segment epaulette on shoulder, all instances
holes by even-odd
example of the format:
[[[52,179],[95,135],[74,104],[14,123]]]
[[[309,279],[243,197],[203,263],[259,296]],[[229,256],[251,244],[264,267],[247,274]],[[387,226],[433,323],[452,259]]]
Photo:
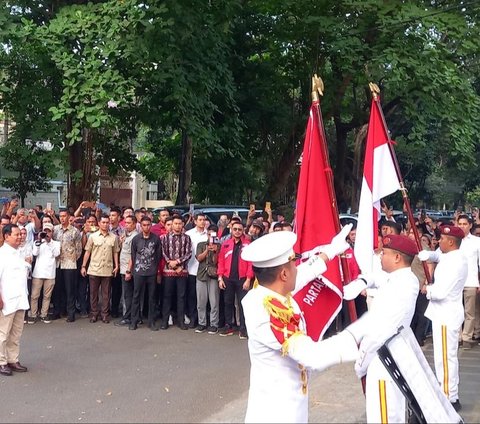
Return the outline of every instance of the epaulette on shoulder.
[[[295,313],[293,308],[290,303],[287,297],[287,305],[280,300],[272,296],[265,296],[263,304],[270,317],[270,326],[277,340],[282,346],[282,355],[285,356],[288,352],[288,345],[289,338],[297,334],[303,334],[299,327],[300,319],[300,315]]]

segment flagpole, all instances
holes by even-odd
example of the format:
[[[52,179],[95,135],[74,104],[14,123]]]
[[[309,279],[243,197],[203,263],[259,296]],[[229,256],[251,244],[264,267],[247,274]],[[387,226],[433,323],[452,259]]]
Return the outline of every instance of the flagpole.
[[[403,200],[407,213],[408,220],[413,231],[416,245],[419,251],[423,250],[420,239],[419,233],[414,221],[413,213],[411,207],[410,202],[400,169],[399,165],[393,145],[393,141],[391,140],[383,110],[381,106],[379,97],[380,91],[379,86],[373,83],[368,84],[377,108],[382,119],[383,123],[388,139],[388,143],[389,150],[395,169],[400,186],[400,190],[402,194]],[[432,281],[431,276],[426,262],[422,261],[422,264],[427,282],[431,285]]]
[[[336,232],[338,233],[341,229],[339,214],[334,185],[333,174],[330,164],[325,132],[323,121],[320,111],[320,96],[323,96],[323,91],[324,87],[322,79],[315,74],[312,78],[312,103],[314,107],[319,127],[319,139],[325,142],[321,143],[321,148],[328,167],[324,171],[326,178],[328,189],[329,198],[331,201],[331,209]],[[351,282],[348,263],[345,255],[340,255],[340,263],[342,272],[343,286]],[[348,310],[351,322],[357,321],[357,315],[354,300],[349,300],[347,303]]]

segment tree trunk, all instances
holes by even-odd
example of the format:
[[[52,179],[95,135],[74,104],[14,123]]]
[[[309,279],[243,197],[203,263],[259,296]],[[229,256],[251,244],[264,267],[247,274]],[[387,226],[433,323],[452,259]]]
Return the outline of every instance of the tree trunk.
[[[263,200],[275,202],[280,198],[282,191],[287,185],[295,165],[299,159],[302,151],[302,144],[297,142],[297,134],[295,130],[291,135],[290,139],[281,156],[271,171],[268,179],[269,183],[265,196]]]
[[[364,156],[367,132],[368,128],[368,124],[365,124],[359,128],[355,135],[354,144],[354,155],[352,177],[352,184],[350,200],[350,204],[352,208],[352,212],[357,212],[360,198],[361,185],[363,180],[363,162],[362,160]]]
[[[347,155],[346,142],[348,133],[345,127],[342,123],[340,117],[334,117],[334,121],[336,130],[336,158],[334,179],[337,203],[339,210],[345,210],[347,203],[345,173],[346,153]]]
[[[189,203],[188,196],[192,178],[192,160],[193,146],[191,138],[188,135],[184,129],[182,132],[182,149],[180,161],[179,178],[178,188],[176,201],[176,205],[185,204]]]
[[[76,209],[82,201],[86,200],[90,201],[96,199],[95,187],[98,177],[94,158],[93,137],[92,131],[85,127],[82,132],[82,141],[74,143],[69,149],[69,162],[70,168],[68,178],[68,205],[72,206]]]

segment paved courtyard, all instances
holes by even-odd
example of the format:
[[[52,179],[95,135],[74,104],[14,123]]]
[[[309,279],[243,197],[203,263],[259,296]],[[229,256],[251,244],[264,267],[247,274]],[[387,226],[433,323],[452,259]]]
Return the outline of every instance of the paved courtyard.
[[[1,395],[0,422],[242,422],[245,414],[249,375],[247,343],[236,336],[226,338],[170,328],[166,331],[152,332],[145,327],[134,331],[101,323],[90,324],[87,319],[81,319],[70,325],[63,320],[47,325],[42,323],[26,326],[22,341],[21,362],[29,367],[29,372],[8,377],[0,376],[0,391]],[[312,377],[310,389],[310,422],[365,422],[364,401],[360,383],[354,373],[352,364],[344,364]],[[480,346],[470,351],[460,351],[462,415],[466,422],[480,422],[480,406],[476,401],[480,386]],[[434,350],[428,342],[424,349],[430,361]]]

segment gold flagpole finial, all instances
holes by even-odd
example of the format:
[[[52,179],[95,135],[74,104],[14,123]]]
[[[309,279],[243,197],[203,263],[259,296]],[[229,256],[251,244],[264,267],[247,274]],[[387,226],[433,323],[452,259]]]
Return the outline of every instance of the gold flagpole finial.
[[[377,100],[379,93],[380,95],[380,90],[377,84],[370,82],[369,85],[369,87],[373,96],[375,100]]]
[[[324,85],[322,79],[315,74],[312,77],[312,101],[318,101],[320,96],[318,95],[323,96]]]

